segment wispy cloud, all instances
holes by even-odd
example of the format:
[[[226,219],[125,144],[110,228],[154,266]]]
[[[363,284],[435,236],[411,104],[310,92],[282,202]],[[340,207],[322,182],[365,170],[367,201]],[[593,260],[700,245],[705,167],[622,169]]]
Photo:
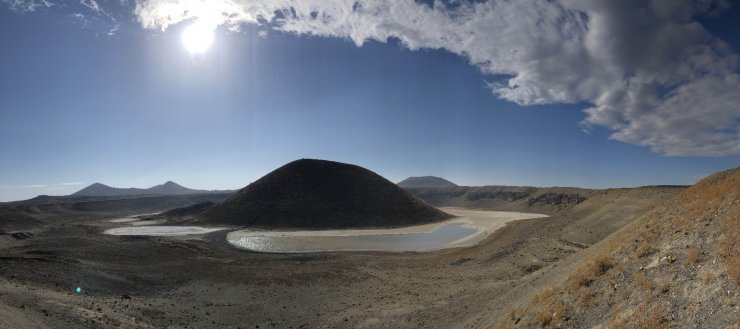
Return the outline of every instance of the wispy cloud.
[[[0,0],[1,2],[6,4],[13,10],[24,12],[33,12],[40,8],[48,8],[56,5],[52,2],[47,0]]]
[[[539,0],[454,2],[449,6],[438,0],[431,5],[411,0],[223,0],[213,1],[191,0],[139,0],[134,13],[144,28],[165,29],[182,21],[195,20],[236,30],[245,25],[264,25],[283,32],[350,39],[359,47],[369,40],[384,42],[396,37],[408,49],[444,49],[465,57],[484,74],[506,77],[488,85],[497,97],[522,105],[590,102],[582,126],[587,130],[594,125],[605,126],[613,130],[612,139],[649,147],[656,153],[679,156],[719,156],[740,154],[740,113],[736,106],[740,101],[740,77],[738,73],[738,57],[725,42],[713,36],[696,20],[698,16],[719,14],[730,5],[724,0],[626,1],[584,0],[543,1]]]
[[[86,7],[90,9],[95,12],[99,12],[102,10],[96,1],[97,0],[81,0],[80,3],[81,4]]]
[[[94,32],[98,36],[112,37],[116,35],[120,27],[120,16],[122,11],[126,17],[126,20],[130,20],[132,4],[129,0],[104,1],[96,0],[80,0],[70,1],[48,0],[0,0],[0,4],[4,4],[14,11],[26,14],[36,12],[42,9],[48,9],[44,12],[54,11],[57,14],[69,19],[83,29]]]
[[[80,182],[63,182],[65,183],[51,184],[39,184],[17,185],[0,185],[0,188],[5,189],[32,189],[49,188],[49,190],[58,190],[71,188],[77,186],[84,184]]]
[[[32,184],[30,185],[0,185],[0,188],[9,189],[26,189],[43,188],[47,186],[48,185],[40,184]]]
[[[47,192],[63,190],[69,189],[71,187],[67,186],[59,186],[55,187],[51,187],[46,189]]]

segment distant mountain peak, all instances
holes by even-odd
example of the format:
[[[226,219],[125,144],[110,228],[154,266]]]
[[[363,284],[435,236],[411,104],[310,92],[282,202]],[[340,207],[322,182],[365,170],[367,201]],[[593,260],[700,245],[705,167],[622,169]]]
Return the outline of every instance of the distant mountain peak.
[[[445,179],[439,177],[433,176],[420,176],[416,177],[410,177],[398,183],[399,186],[405,188],[420,188],[453,187],[459,186]]]
[[[112,196],[135,195],[157,194],[168,195],[196,194],[217,192],[219,191],[196,190],[187,188],[172,181],[166,181],[168,182],[145,189],[139,188],[116,188],[100,183],[94,183],[71,195],[80,196]]]

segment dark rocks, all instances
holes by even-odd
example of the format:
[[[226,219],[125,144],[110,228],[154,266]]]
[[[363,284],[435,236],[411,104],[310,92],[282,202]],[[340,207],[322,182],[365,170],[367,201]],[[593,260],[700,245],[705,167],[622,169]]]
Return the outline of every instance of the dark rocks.
[[[578,204],[586,200],[587,198],[578,194],[552,193],[545,193],[535,198],[531,198],[528,200],[528,204],[530,207],[537,204],[542,204],[560,206],[570,206]]]
[[[469,193],[466,197],[467,200],[472,201],[483,199],[501,200],[511,202],[519,200],[527,197],[531,194],[524,192],[514,192],[502,191],[492,192],[487,191],[483,192],[477,192]]]

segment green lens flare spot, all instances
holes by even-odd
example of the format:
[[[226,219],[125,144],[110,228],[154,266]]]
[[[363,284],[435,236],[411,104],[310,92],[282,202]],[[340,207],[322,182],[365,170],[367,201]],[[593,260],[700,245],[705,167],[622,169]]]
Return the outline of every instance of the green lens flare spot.
[[[80,287],[76,287],[75,290],[75,292],[79,294],[80,293],[82,292],[82,288]]]

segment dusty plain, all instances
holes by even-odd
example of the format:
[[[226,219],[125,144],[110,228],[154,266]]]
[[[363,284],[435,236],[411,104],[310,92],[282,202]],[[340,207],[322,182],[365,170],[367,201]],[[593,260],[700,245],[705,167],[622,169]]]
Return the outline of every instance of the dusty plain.
[[[25,230],[26,234],[0,234],[0,328],[108,328],[129,327],[152,328],[317,328],[395,328],[410,327],[433,328],[475,328],[493,325],[505,310],[522,302],[522,298],[546,284],[552,273],[566,269],[584,250],[683,188],[679,187],[647,187],[631,189],[546,191],[550,193],[577,193],[585,198],[572,203],[570,197],[544,198],[555,202],[511,202],[491,199],[489,205],[477,200],[476,208],[541,213],[551,216],[510,222],[476,245],[428,252],[385,253],[381,252],[328,252],[305,254],[271,254],[244,252],[225,242],[226,231],[186,237],[113,236],[102,234],[105,229],[120,227],[122,223],[111,223],[112,214],[61,214],[39,220],[39,224]],[[454,192],[443,205],[427,197],[428,202],[440,206],[454,206]],[[73,290],[78,286],[83,290],[78,294]],[[471,207],[462,201],[458,206]]]

